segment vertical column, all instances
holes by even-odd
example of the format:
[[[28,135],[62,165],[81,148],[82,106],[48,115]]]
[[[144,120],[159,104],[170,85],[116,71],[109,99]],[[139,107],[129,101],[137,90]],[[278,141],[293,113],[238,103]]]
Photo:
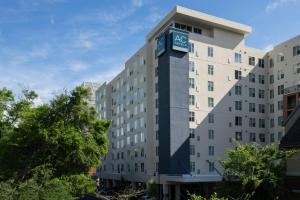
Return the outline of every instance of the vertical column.
[[[163,200],[169,200],[169,185],[165,183],[163,185]]]
[[[175,186],[175,200],[180,200],[181,198],[180,199],[181,196],[180,185],[178,182]]]

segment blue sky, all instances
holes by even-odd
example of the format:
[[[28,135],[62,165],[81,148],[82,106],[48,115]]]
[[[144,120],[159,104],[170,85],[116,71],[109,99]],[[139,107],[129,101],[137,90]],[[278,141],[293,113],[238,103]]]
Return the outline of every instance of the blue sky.
[[[0,0],[0,87],[5,86],[18,92],[24,87],[36,90],[40,96],[39,102],[47,101],[53,95],[65,89],[70,89],[84,81],[94,81],[101,82],[109,80],[124,67],[124,62],[137,50],[143,45],[147,33],[176,5],[180,5],[213,15],[232,20],[252,26],[254,32],[246,38],[246,43],[250,46],[263,49],[267,49],[285,40],[300,34],[300,0],[172,0]]]

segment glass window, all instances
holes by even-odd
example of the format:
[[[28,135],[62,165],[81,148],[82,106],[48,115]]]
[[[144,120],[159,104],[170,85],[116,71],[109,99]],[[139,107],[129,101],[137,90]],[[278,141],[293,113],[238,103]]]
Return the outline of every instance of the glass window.
[[[193,95],[189,95],[189,105],[195,105],[195,96]]]
[[[214,156],[214,146],[209,146],[209,156]]]
[[[238,116],[235,116],[235,125],[238,126],[242,126],[242,117]]]
[[[240,80],[241,80],[242,74],[242,72],[238,70],[235,70],[235,79]]]
[[[214,73],[214,66],[212,65],[208,65],[208,75],[213,75]]]
[[[195,155],[195,145],[190,145],[190,155]]]
[[[261,58],[259,58],[258,62],[259,60],[258,65],[260,68],[264,68],[264,59],[260,59]]]
[[[255,112],[255,103],[249,103],[249,112]]]
[[[214,107],[214,98],[210,97],[208,97],[208,107]]]
[[[210,129],[209,131],[208,129],[208,138],[211,140],[215,139],[214,138],[214,130]]]
[[[255,88],[249,88],[249,97],[255,97]]]
[[[189,88],[195,88],[195,82],[193,78],[189,78]]]
[[[208,57],[213,57],[213,47],[208,47]]]
[[[208,115],[208,123],[214,123],[214,114],[210,113]]]
[[[208,81],[208,91],[214,91],[214,82],[212,81]]]
[[[265,134],[263,133],[259,133],[259,141],[263,143],[265,142]]]
[[[235,110],[240,110],[241,112],[242,108],[242,101],[235,101]]]
[[[190,122],[194,122],[195,120],[195,112],[189,112],[189,120]]]
[[[241,63],[242,61],[242,57],[241,53],[235,53],[235,62],[237,63]]]
[[[263,75],[259,75],[259,82],[260,84],[264,84],[265,82],[265,76]]]
[[[242,86],[240,85],[235,85],[235,95],[242,95]]]
[[[255,83],[255,74],[253,73],[249,73],[249,82]]]
[[[255,57],[253,57],[249,56],[249,65],[255,66]]]
[[[249,135],[249,141],[251,142],[255,142],[256,140],[256,133],[250,132]]]
[[[188,48],[190,53],[194,53],[194,43],[189,42]]]
[[[235,137],[236,141],[241,141],[242,139],[242,132],[235,132]]]
[[[189,61],[189,70],[190,72],[194,72],[195,70],[195,66],[194,68],[195,64],[194,61]]]

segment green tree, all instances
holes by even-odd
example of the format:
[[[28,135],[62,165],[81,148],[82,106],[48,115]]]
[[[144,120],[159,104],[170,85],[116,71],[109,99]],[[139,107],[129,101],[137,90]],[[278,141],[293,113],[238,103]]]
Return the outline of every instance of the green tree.
[[[240,145],[235,149],[231,149],[227,151],[228,160],[220,161],[224,168],[224,176],[226,181],[223,188],[226,188],[224,195],[228,196],[237,197],[249,195],[254,199],[276,199],[283,193],[282,186],[286,168],[286,162],[288,158],[295,154],[296,151],[292,150],[280,150],[276,144],[272,144],[261,147],[256,144],[249,145]]]
[[[81,87],[77,87],[69,93],[65,92],[57,96],[47,104],[35,106],[33,102],[37,96],[35,92],[27,90],[23,90],[23,98],[16,99],[12,92],[4,88],[0,90],[0,181],[14,180],[18,182],[24,182],[24,186],[28,187],[35,188],[30,181],[34,175],[34,169],[40,166],[47,166],[53,171],[52,178],[58,178],[63,182],[67,188],[66,180],[73,182],[77,182],[86,186],[77,186],[78,188],[82,187],[87,191],[91,190],[90,181],[87,181],[87,176],[83,174],[91,167],[99,166],[101,158],[107,153],[108,143],[106,132],[111,122],[99,120],[95,109],[89,106],[87,99],[90,93],[89,89]],[[73,191],[73,194],[82,194],[82,191],[78,193]],[[22,188],[20,184],[19,190]]]

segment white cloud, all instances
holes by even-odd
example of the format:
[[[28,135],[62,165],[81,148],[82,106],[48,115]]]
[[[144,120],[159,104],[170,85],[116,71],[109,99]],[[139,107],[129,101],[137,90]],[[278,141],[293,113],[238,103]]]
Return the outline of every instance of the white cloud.
[[[299,0],[272,0],[274,1],[270,1],[267,5],[265,9],[265,11],[269,13],[286,4],[289,3],[297,2]]]
[[[80,61],[73,61],[75,62],[71,62],[69,65],[71,70],[75,72],[83,71],[89,68],[90,67],[86,64]]]
[[[267,45],[262,49],[267,52],[271,51],[274,47],[274,45],[273,44],[269,44]]]
[[[143,0],[132,0],[132,3],[134,7],[139,7],[143,6]]]

